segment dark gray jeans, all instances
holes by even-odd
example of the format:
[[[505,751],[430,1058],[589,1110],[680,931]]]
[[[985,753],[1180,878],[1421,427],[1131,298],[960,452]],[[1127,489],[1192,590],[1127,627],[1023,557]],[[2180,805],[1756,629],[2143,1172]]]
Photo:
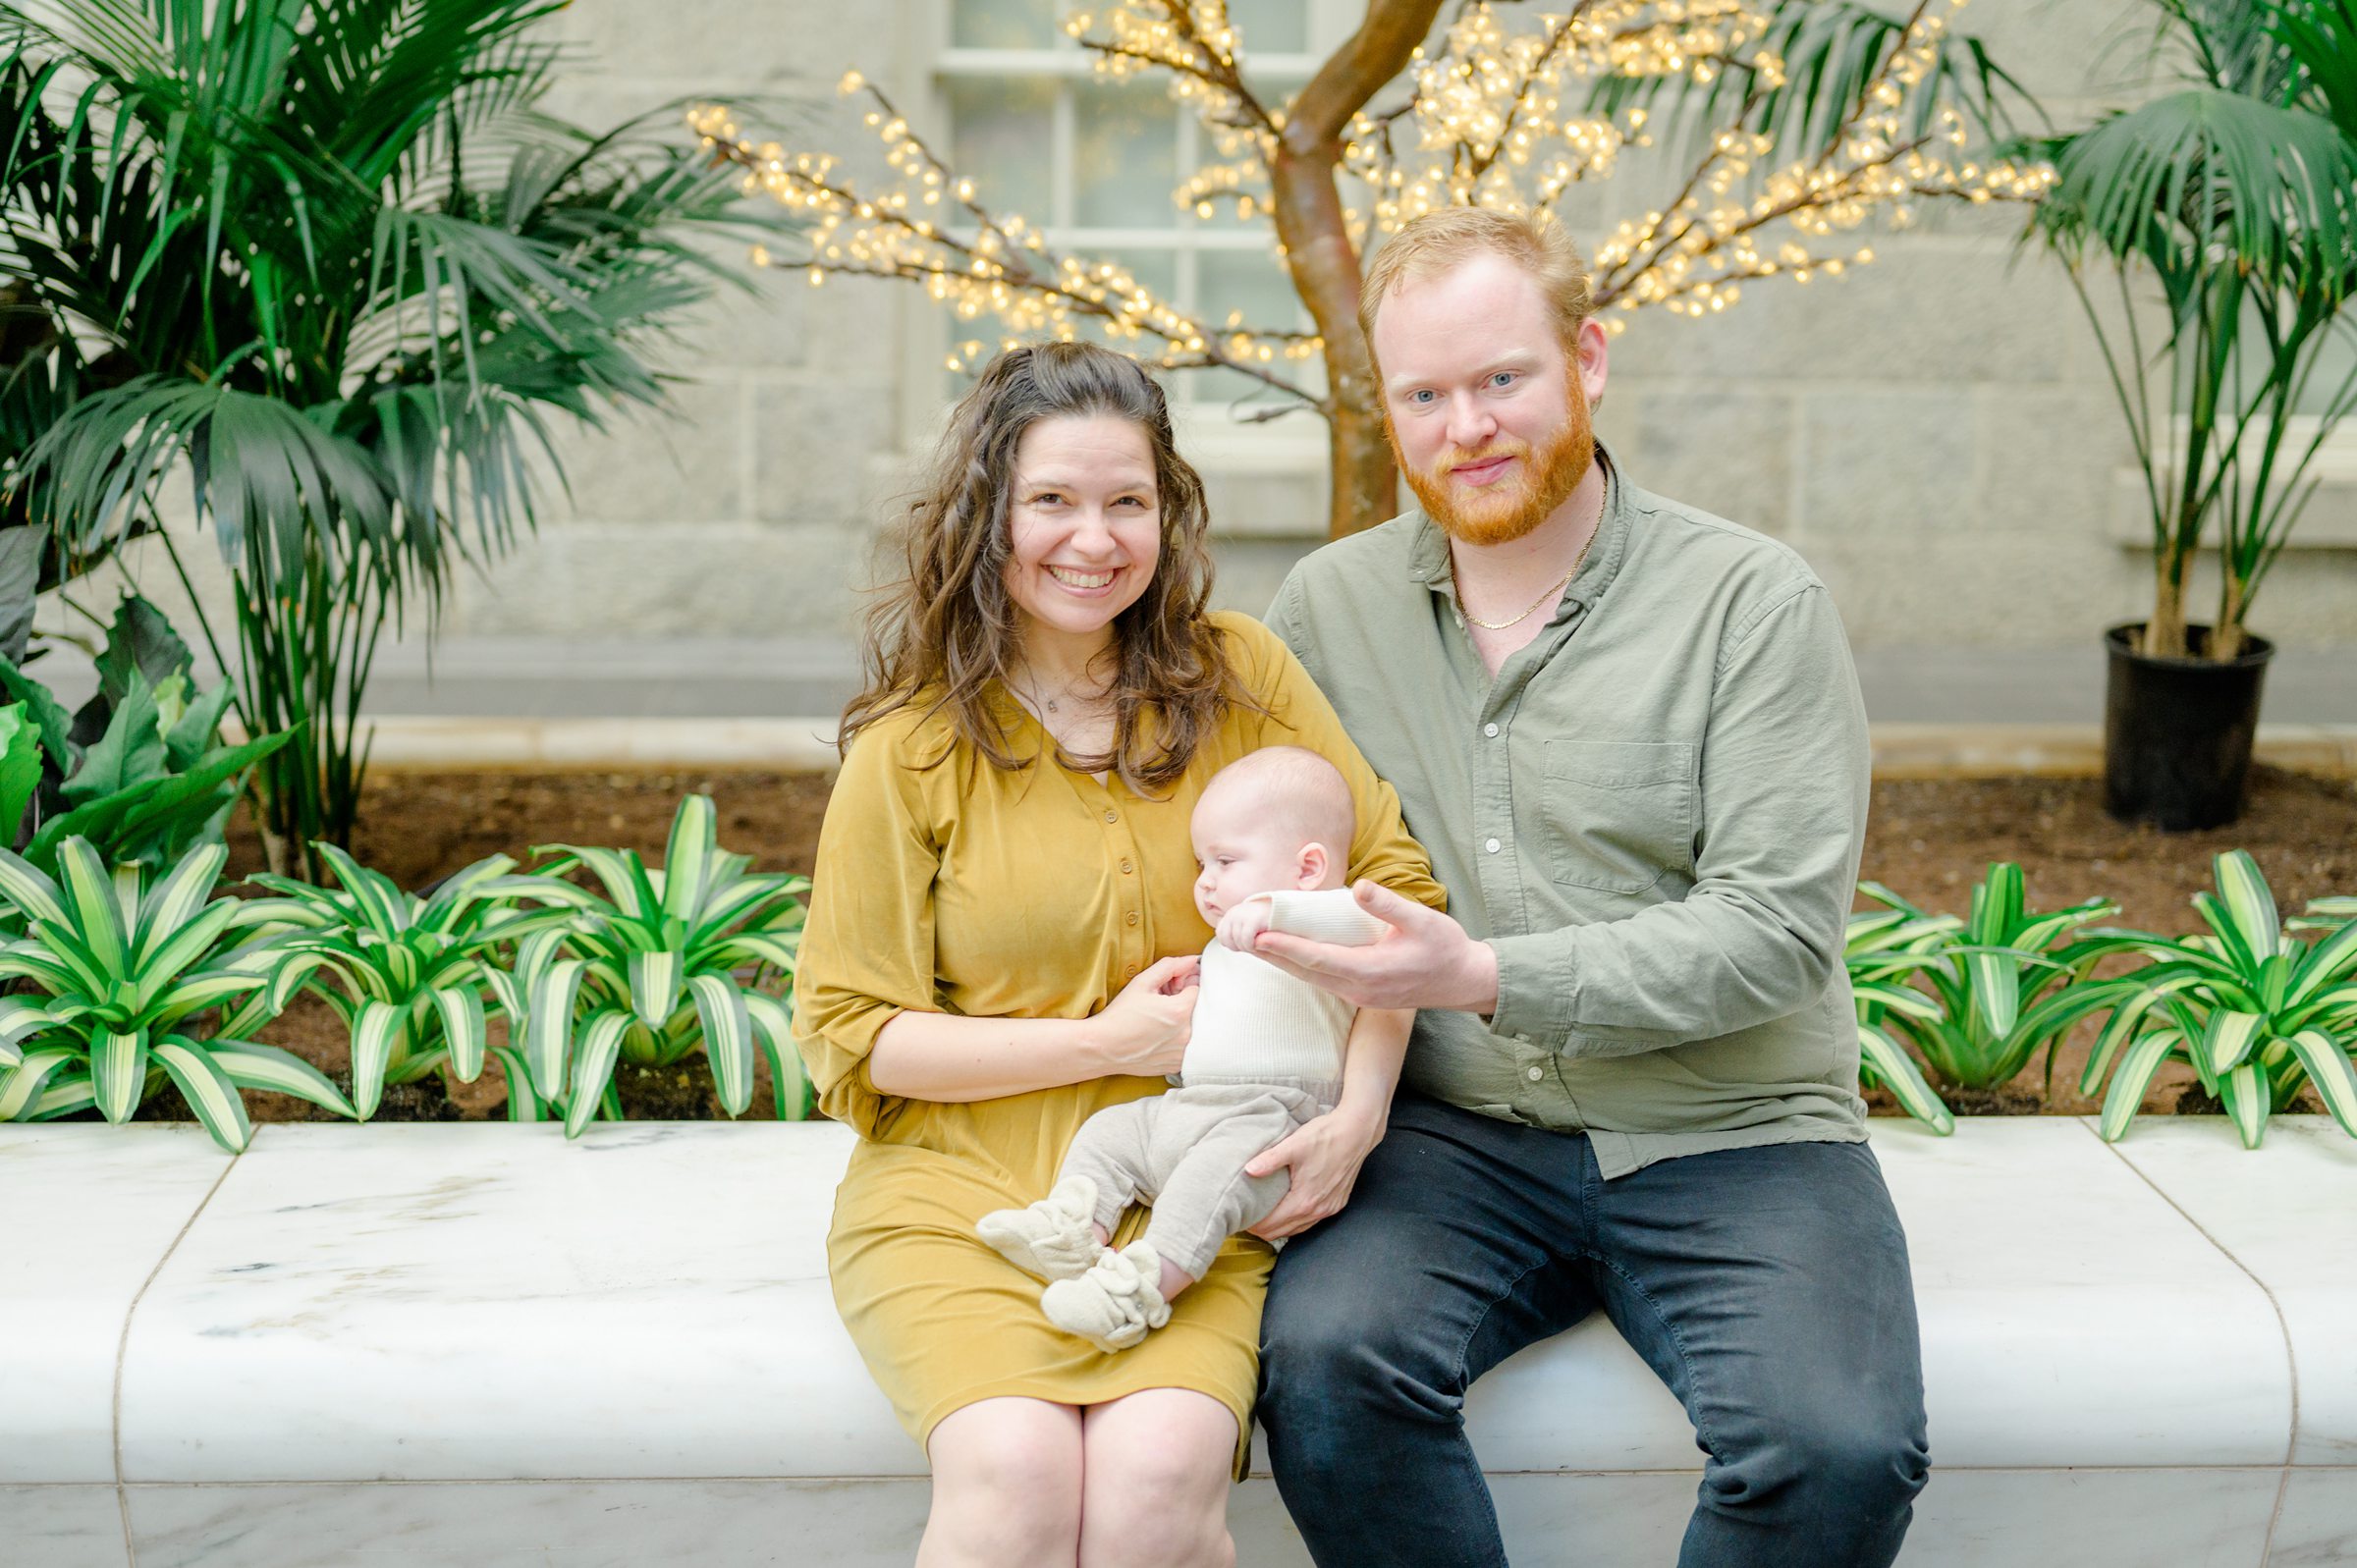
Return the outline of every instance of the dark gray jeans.
[[[1464,1390],[1494,1364],[1601,1309],[1685,1405],[1705,1457],[1699,1499],[1677,1559],[1681,1567],[1884,1568],[1895,1557],[1929,1468],[1916,1316],[1904,1238],[1872,1152],[1863,1144],[1796,1143],[1672,1159],[1606,1183],[1586,1138],[1490,1118],[1404,1093],[1346,1208],[1281,1253],[1264,1317],[1261,1418],[1281,1493],[1321,1568],[1495,1568],[1507,1562],[1489,1491],[1462,1425]]]

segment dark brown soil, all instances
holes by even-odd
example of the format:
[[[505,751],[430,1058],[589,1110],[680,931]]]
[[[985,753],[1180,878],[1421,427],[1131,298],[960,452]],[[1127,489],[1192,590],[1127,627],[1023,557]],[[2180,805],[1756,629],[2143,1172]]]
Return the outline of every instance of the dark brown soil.
[[[2175,836],[2116,824],[2103,813],[2097,780],[1879,782],[1875,784],[1862,874],[1929,908],[1960,912],[1990,860],[2022,862],[2032,907],[2050,909],[2101,894],[2122,905],[2114,923],[2172,933],[2196,929],[2190,896],[2211,885],[2211,856],[2233,846],[2253,851],[2287,914],[2314,897],[2357,892],[2357,782],[2257,770],[2245,819],[2226,830]],[[831,781],[826,776],[718,770],[655,773],[379,772],[370,781],[354,848],[358,858],[408,888],[421,888],[492,852],[524,856],[533,843],[568,842],[636,848],[658,864],[680,795],[698,791],[716,798],[722,846],[752,855],[757,867],[808,874]],[[2100,1107],[2076,1092],[2076,1079],[2095,1030],[2091,1023],[2063,1044],[2051,1102],[2043,1095],[2043,1059],[1995,1094],[1947,1096],[1956,1110],[1974,1114],[2089,1113]],[[633,1118],[717,1116],[708,1069],[699,1056],[671,1069],[618,1068],[620,1091]],[[341,1082],[348,1063],[343,1028],[322,1003],[305,997],[259,1036],[303,1054]],[[444,1102],[421,1088],[411,1115],[504,1116],[505,1081],[494,1062],[473,1085],[455,1085]],[[248,1095],[254,1120],[307,1119],[328,1114],[283,1096]],[[260,868],[258,844],[242,823],[232,829],[232,877]],[[2148,1109],[2171,1110],[2192,1075],[2171,1070],[2147,1095]],[[749,1120],[774,1116],[767,1064],[760,1064]],[[400,1118],[405,1108],[390,1091],[378,1119]],[[1880,1113],[1896,1112],[1889,1095],[1869,1096]]]

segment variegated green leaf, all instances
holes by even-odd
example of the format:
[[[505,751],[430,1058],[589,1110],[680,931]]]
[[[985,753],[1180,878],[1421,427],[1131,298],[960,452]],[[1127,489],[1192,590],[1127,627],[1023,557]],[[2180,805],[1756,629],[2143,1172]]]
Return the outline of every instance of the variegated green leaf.
[[[78,1062],[59,1072],[46,1083],[35,1102],[25,1111],[25,1120],[40,1121],[88,1109],[95,1105],[96,1091],[87,1073]]]
[[[58,1047],[45,1047],[27,1051],[20,1065],[0,1073],[0,1119],[13,1120],[28,1119],[51,1077],[78,1059],[78,1053]]]
[[[2161,1029],[2140,1037],[2128,1048],[2107,1093],[2099,1128],[2104,1140],[2117,1142],[2141,1108],[2142,1100],[2159,1068],[2184,1037],[2174,1029]]]
[[[631,1005],[639,1018],[651,1028],[660,1028],[679,1004],[684,975],[684,963],[681,953],[663,949],[632,953],[628,964],[628,980]]]
[[[2309,948],[2299,961],[2286,997],[2287,1004],[2297,1006],[2357,970],[2357,921],[2351,921]]]
[[[2304,1030],[2288,1038],[2287,1043],[2297,1056],[2308,1079],[2329,1111],[2344,1130],[2357,1137],[2357,1069],[2346,1051],[2321,1030]]]
[[[747,962],[767,962],[790,975],[798,965],[798,934],[780,936],[744,934],[729,938],[698,953],[698,958],[705,962],[731,966]],[[1938,1004],[1920,994],[1911,992],[1936,1015]]]
[[[481,997],[471,984],[442,987],[431,993],[433,1005],[438,1012],[455,1075],[463,1082],[472,1083],[480,1075],[485,1061],[487,1033]]]
[[[386,877],[358,865],[348,853],[330,842],[316,843],[323,860],[352,898],[356,915],[363,926],[389,942],[397,940],[408,925],[409,899]]]
[[[29,919],[63,927],[71,923],[64,906],[64,894],[52,879],[12,852],[0,848],[0,896],[4,896]]]
[[[667,843],[663,873],[662,907],[666,914],[685,921],[693,918],[700,904],[718,853],[715,838],[716,810],[711,796],[691,793],[681,798]]]
[[[534,1075],[534,1085],[544,1100],[559,1104],[566,1094],[568,1054],[573,1033],[573,1011],[585,965],[578,959],[558,959],[548,963],[529,988],[526,999],[525,1057]]]
[[[97,967],[108,976],[124,974],[128,969],[130,952],[128,935],[111,874],[85,839],[68,838],[60,848],[59,859],[72,917],[68,924],[88,948]],[[108,1096],[102,1084],[99,1102],[103,1108]]]
[[[574,1073],[564,1131],[568,1139],[576,1138],[595,1117],[615,1065],[624,1034],[631,1027],[635,1019],[626,1010],[617,1008],[600,1011],[589,1018],[583,1028],[580,1054]]]
[[[143,1009],[159,998],[181,973],[211,950],[229,928],[235,913],[234,900],[223,900],[168,934],[161,926],[154,928],[155,940],[146,946],[135,975],[135,1005]]]
[[[168,942],[193,918],[211,892],[227,855],[226,845],[208,842],[190,850],[146,894],[139,904],[137,926],[137,967],[150,968],[154,951]]]
[[[345,1117],[357,1117],[356,1108],[335,1084],[310,1063],[287,1051],[257,1042],[217,1037],[204,1043],[207,1054],[234,1085],[244,1088],[295,1096]]]
[[[2222,900],[2237,937],[2254,960],[2262,960],[2276,952],[2280,936],[2280,922],[2276,902],[2255,859],[2246,851],[2236,849],[2220,854],[2214,858],[2214,875]]]
[[[2220,1075],[2219,1096],[2227,1115],[2236,1128],[2246,1149],[2255,1149],[2260,1145],[2271,1108],[2271,1097],[2266,1076],[2257,1063],[2247,1061]]]
[[[807,1077],[793,1038],[788,1012],[777,999],[755,991],[744,994],[748,1016],[761,1040],[763,1050],[771,1064],[779,1120],[804,1120],[814,1107],[815,1091]]]
[[[750,1105],[754,1055],[752,1032],[743,993],[724,976],[705,974],[690,980],[689,988],[704,1034],[705,1049],[722,1105],[731,1116],[741,1114]]]
[[[54,1026],[56,1021],[49,1009],[34,998],[21,996],[0,996],[0,1065],[16,1065],[22,1058],[20,1044]]]
[[[492,1003],[515,1025],[521,1024],[527,1015],[523,993],[515,976],[507,971],[495,968],[486,968],[481,975],[492,991]]]
[[[1911,1056],[1898,1042],[1878,1028],[1860,1023],[1858,1033],[1862,1064],[1891,1090],[1905,1111],[1943,1137],[1953,1132],[1954,1115],[1926,1081]]]
[[[2082,1073],[2080,1093],[2093,1095],[2119,1047],[2132,1037],[2148,1012],[2173,995],[2201,983],[2200,975],[2179,974],[2145,982],[2121,1002],[2103,1030]]]
[[[507,1112],[510,1122],[535,1122],[547,1119],[550,1109],[537,1094],[531,1082],[529,1070],[520,1052],[508,1045],[492,1048],[492,1056],[499,1062],[508,1090]]]
[[[244,1152],[250,1138],[250,1124],[236,1087],[221,1069],[200,1048],[183,1036],[169,1035],[153,1047],[154,1054],[178,1088],[199,1122],[220,1146],[232,1154]]]
[[[2018,1017],[2020,985],[2020,964],[2013,955],[2001,952],[1972,952],[1964,955],[1973,990],[1973,1006],[1983,1017],[1992,1036],[2001,1039],[2010,1034]]]
[[[96,1106],[107,1121],[118,1124],[128,1119],[139,1101],[148,1065],[149,1046],[146,1029],[138,1028],[127,1031],[93,1030],[90,1043],[90,1075],[96,1091]]]
[[[2202,1052],[2212,1074],[2224,1074],[2248,1056],[2262,1036],[2267,1020],[2263,1015],[2220,1008],[2212,1014],[2202,1039]]]
[[[407,1035],[408,1009],[394,1003],[372,1000],[361,1003],[352,1041],[352,1066],[353,1100],[360,1120],[370,1117],[381,1102],[387,1069]]]

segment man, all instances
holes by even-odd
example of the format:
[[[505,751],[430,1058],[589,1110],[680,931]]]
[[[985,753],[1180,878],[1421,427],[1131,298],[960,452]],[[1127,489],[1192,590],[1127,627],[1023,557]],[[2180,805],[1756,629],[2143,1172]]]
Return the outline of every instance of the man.
[[[1682,1400],[1707,1458],[1680,1564],[1883,1565],[1894,1558],[1927,1470],[1917,1327],[1903,1237],[1865,1137],[1842,932],[1860,853],[1868,782],[1864,714],[1845,641],[1824,585],[1782,545],[1636,487],[1591,436],[1608,361],[1587,277],[1561,230],[1476,209],[1420,218],[1386,244],[1367,276],[1362,311],[1396,452],[1421,509],[1313,554],[1288,578],[1270,615],[1402,802],[1452,897],[1446,916],[1361,885],[1360,902],[1394,927],[1372,946],[1347,949],[1263,935],[1255,950],[1359,1005],[1421,1008],[1388,1133],[1362,1165],[1348,1207],[1282,1253],[1264,1321],[1264,1421],[1279,1487],[1317,1562],[1329,1566],[1504,1564],[1498,1522],[1460,1415],[1468,1384],[1512,1352],[1601,1310]]]

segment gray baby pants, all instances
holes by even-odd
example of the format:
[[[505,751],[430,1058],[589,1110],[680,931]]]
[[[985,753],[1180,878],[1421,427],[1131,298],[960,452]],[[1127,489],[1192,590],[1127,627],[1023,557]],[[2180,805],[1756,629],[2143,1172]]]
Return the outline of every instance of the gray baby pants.
[[[1099,1198],[1095,1221],[1111,1229],[1126,1207],[1141,1200],[1154,1206],[1145,1236],[1160,1258],[1199,1280],[1228,1236],[1256,1223],[1273,1210],[1290,1185],[1284,1169],[1256,1179],[1245,1174],[1244,1165],[1301,1125],[1332,1108],[1339,1085],[1279,1080],[1268,1082],[1192,1084],[1099,1111],[1081,1126],[1065,1160],[1058,1179],[1082,1174],[1095,1182]]]

